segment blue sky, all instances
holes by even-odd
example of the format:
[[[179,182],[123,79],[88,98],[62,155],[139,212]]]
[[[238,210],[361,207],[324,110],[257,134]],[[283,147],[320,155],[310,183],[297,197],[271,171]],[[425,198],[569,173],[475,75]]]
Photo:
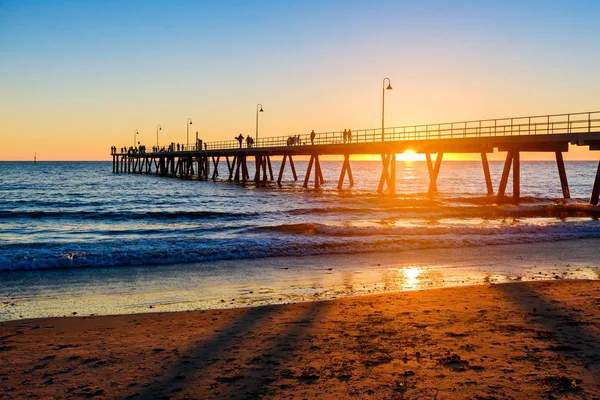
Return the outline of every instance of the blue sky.
[[[254,133],[255,103],[263,103],[266,112],[261,115],[261,135],[271,136],[305,132],[378,127],[381,110],[381,79],[389,75],[395,89],[386,96],[386,126],[457,120],[580,111],[599,109],[600,2],[586,1],[420,1],[260,1],[0,1],[0,132],[7,144],[0,152],[0,159],[29,158],[24,145],[38,142],[50,158],[68,158],[67,149],[87,147],[86,159],[106,159],[106,147],[127,139],[135,128],[150,142],[158,122],[163,126],[165,142],[184,140],[186,118],[191,117],[204,140],[228,140],[239,132]]]

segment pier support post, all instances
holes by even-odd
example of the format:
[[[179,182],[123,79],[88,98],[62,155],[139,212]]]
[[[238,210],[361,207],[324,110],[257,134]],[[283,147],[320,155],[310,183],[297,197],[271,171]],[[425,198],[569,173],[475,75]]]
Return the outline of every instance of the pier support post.
[[[236,165],[237,160],[237,156],[233,156],[233,158],[231,164],[230,164],[228,155],[226,158],[228,166],[229,171],[229,175],[228,180],[231,181],[233,180],[234,173]]]
[[[159,169],[158,174],[162,176],[166,175],[166,161],[165,157],[161,156],[159,159]]]
[[[246,183],[249,178],[249,175],[247,165],[247,159],[245,155],[241,156],[240,155],[240,159],[238,162],[239,165],[241,162],[242,182],[242,183]]]
[[[315,155],[315,170],[314,185],[316,189],[320,187],[324,182],[322,172],[318,155]]]
[[[394,152],[390,154],[381,154],[383,167],[378,187],[378,192],[382,193],[385,185],[387,184],[387,188],[389,189],[391,194],[395,193],[396,166],[396,156]]]
[[[498,191],[497,196],[498,201],[501,201],[504,197],[507,184],[512,162],[513,156],[513,152],[509,151],[507,154],[499,187]]]
[[[600,196],[600,162],[599,162],[597,171],[592,191],[590,200],[590,204],[593,205],[598,205],[599,200]]]
[[[294,181],[297,181],[298,179],[295,167],[292,156],[290,155],[289,154],[289,159],[290,165],[293,175]]]
[[[520,155],[519,151],[515,151],[513,155],[513,201],[518,202],[520,198]]]
[[[382,170],[378,187],[378,192],[381,193],[383,192],[384,184],[387,182],[388,187],[390,187],[389,170],[389,159],[387,154],[381,154],[383,167]]]
[[[212,159],[213,165],[214,170],[213,168],[212,180],[215,181],[218,176],[218,167],[220,159],[220,155],[219,157],[218,155],[215,162],[215,158],[213,155]]]
[[[392,152],[391,156],[390,165],[390,192],[391,194],[395,194],[396,190],[396,154]]]
[[[436,158],[435,164],[433,167],[432,164],[430,154],[426,154],[427,161],[430,178],[430,183],[428,191],[428,196],[430,197],[434,195],[437,191],[437,178],[439,174],[439,170],[440,170],[443,157],[443,153],[439,152],[441,153],[437,153]]]
[[[312,169],[315,157],[314,155],[311,155],[307,169],[307,170],[304,181],[303,187],[306,188],[308,187],[308,183]]]
[[[283,175],[283,174],[285,167],[287,157],[288,156],[284,154],[282,160],[278,177],[277,182],[278,185],[281,186],[281,182]]]
[[[555,152],[558,171],[563,195],[564,199],[570,199],[570,192],[567,179],[566,171],[562,154],[562,152]]]
[[[254,179],[255,183],[259,183],[260,181],[261,172],[262,166],[262,156],[258,155],[256,155],[255,158],[255,172]]]
[[[482,164],[486,183],[487,191],[488,196],[493,194],[493,186],[490,173],[488,160],[487,158],[487,154],[484,152],[482,152],[481,155]]]
[[[342,189],[346,173],[347,174],[349,179],[350,185],[351,188],[354,184],[351,168],[349,160],[349,154],[345,154],[344,157],[344,161],[342,167],[342,168],[338,182],[338,190]]]
[[[270,157],[271,156],[267,156],[266,159],[269,171],[270,179],[272,181],[274,181],[274,176],[271,162]]]
[[[262,177],[263,184],[266,184],[267,182],[267,157],[269,156],[262,156],[261,159],[262,166],[262,170],[263,178]]]
[[[240,180],[240,174],[241,160],[241,156],[236,156],[235,160],[234,158],[234,163],[235,165],[237,160],[237,164],[235,170],[235,175],[234,180],[235,182],[239,182]]]

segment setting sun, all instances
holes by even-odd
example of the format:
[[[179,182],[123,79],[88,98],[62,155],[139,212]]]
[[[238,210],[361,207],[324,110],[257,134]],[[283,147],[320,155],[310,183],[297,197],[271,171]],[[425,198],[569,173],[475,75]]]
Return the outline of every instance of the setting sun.
[[[413,150],[406,150],[404,153],[397,155],[397,160],[402,161],[421,161],[425,160],[425,156],[422,154],[418,154]]]

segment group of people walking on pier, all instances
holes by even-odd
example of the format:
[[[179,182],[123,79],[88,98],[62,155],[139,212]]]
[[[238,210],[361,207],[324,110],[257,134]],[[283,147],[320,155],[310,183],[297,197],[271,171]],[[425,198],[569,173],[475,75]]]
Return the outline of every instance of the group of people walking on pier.
[[[300,135],[294,135],[296,136],[292,136],[288,137],[287,142],[287,144],[288,146],[299,145],[301,144]]]
[[[248,136],[245,139],[247,148],[252,148],[254,145],[254,140],[250,135],[246,135]],[[239,148],[242,148],[244,137],[242,133],[241,133],[236,137],[233,138],[239,142]]]
[[[352,141],[352,133],[351,129],[344,129],[343,134],[343,143],[351,143]]]
[[[140,145],[139,147],[135,147],[131,146],[128,148],[125,146],[120,148],[120,152],[122,153],[135,154],[139,153],[142,154],[146,153],[146,146],[144,145]],[[117,152],[117,147],[115,146],[111,146],[111,154],[116,154]],[[154,147],[153,150],[154,152]]]
[[[165,152],[185,151],[185,145],[178,143],[171,143],[168,148],[156,146],[151,147],[153,152]],[[242,148],[245,139],[247,149],[254,147],[254,139],[249,134],[245,137],[241,132],[239,135],[233,138],[239,142],[239,148]],[[120,148],[121,153],[133,154],[146,152],[146,147],[142,145],[138,147],[124,147]],[[302,142],[301,135],[294,135],[287,138],[286,146],[291,146],[306,145],[306,142]],[[353,138],[351,129],[344,129],[343,134],[343,143],[351,143]],[[199,139],[197,139],[195,146],[195,150],[208,150],[208,144]],[[315,144],[316,133],[313,129],[309,136],[311,145]],[[117,151],[116,146],[111,146],[111,153],[116,155]]]

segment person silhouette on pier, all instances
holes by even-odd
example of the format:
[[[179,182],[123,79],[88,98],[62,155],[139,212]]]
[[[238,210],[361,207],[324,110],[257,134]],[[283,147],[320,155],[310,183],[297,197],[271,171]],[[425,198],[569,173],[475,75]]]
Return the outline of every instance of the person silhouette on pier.
[[[348,129],[347,132],[347,139],[348,143],[351,143],[352,141],[352,133],[351,129]]]
[[[346,143],[347,141],[347,136],[348,138],[347,132],[346,128],[345,130],[344,128],[343,135],[343,143]]]
[[[314,140],[316,136],[316,134],[314,130],[312,130],[310,134],[311,145],[314,145]]]
[[[235,138],[239,143],[239,148],[242,148],[242,143],[244,138],[242,133],[241,133],[236,137]]]

